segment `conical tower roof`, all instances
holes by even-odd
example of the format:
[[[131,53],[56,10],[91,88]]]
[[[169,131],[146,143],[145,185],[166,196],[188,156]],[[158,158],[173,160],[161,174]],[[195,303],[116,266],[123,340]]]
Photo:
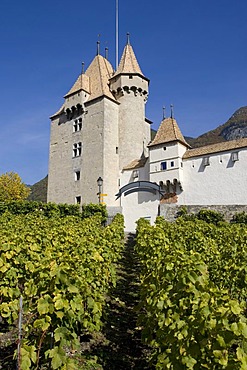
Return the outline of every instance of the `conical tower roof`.
[[[173,118],[165,118],[161,123],[153,141],[149,144],[149,148],[150,147],[171,142],[177,141],[183,144],[188,147],[190,147],[190,146],[186,141],[183,136],[175,119]]]
[[[131,45],[128,37],[127,43],[124,49],[119,65],[116,72],[115,72],[114,76],[121,74],[138,74],[144,77],[136,57],[133,49]]]
[[[77,79],[73,86],[65,96],[65,98],[79,91],[84,90],[90,94],[88,101],[90,101],[98,97],[102,96],[106,96],[114,100],[116,100],[110,91],[108,84],[109,80],[112,76],[114,72],[113,67],[107,59],[102,56],[98,54],[95,57],[84,74],[83,72]]]

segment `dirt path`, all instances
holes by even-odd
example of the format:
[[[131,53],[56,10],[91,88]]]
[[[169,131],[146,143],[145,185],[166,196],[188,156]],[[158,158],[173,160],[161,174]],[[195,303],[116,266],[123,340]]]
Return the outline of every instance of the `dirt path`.
[[[149,369],[146,359],[149,351],[141,342],[141,334],[137,327],[137,315],[134,308],[138,302],[139,286],[138,274],[139,268],[138,260],[134,251],[134,235],[129,233],[126,237],[125,247],[119,267],[118,272],[118,282],[116,287],[112,290],[109,302],[105,314],[105,325],[103,333],[108,343],[106,346],[100,346],[95,348],[95,353],[99,358],[104,370],[125,370],[138,369],[140,370]]]

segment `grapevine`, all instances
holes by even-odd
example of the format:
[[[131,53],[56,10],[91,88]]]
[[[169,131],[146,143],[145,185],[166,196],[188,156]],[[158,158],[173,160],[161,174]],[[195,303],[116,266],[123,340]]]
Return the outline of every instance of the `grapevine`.
[[[151,226],[144,220],[139,221],[137,229],[137,243],[136,248],[142,263],[142,276],[141,297],[139,307],[140,323],[143,327],[143,340],[153,347],[153,362],[157,369],[247,369],[247,329],[246,312],[247,284],[246,273],[247,251],[247,229],[242,225],[231,225],[224,223],[217,225],[209,224],[199,220],[189,221],[180,220],[172,224],[158,218],[155,225]]]
[[[79,344],[78,335],[82,333],[91,333],[100,329],[102,313],[105,302],[105,297],[110,287],[115,284],[116,276],[114,264],[117,260],[122,249],[123,229],[123,217],[118,214],[110,226],[103,228],[101,224],[101,218],[97,216],[82,220],[78,217],[70,216],[63,218],[47,218],[39,214],[19,215],[15,216],[6,213],[1,216],[0,246],[0,314],[6,326],[11,327],[16,324],[18,316],[18,303],[21,295],[23,299],[23,335],[21,351],[21,370],[37,369],[48,364],[53,369],[71,369],[76,368],[76,364],[67,352],[78,348]]]

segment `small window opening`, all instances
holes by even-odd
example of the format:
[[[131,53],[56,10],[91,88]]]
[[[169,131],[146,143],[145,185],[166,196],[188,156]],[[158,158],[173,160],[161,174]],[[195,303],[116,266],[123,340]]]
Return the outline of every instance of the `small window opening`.
[[[81,196],[76,196],[75,199],[75,203],[77,204],[81,204]]]
[[[80,179],[80,171],[75,171],[75,181],[79,181]]]
[[[119,150],[117,146],[116,148],[116,154],[120,153],[119,152]]]
[[[233,152],[231,156],[232,161],[234,162],[239,160],[238,152]]]
[[[167,148],[165,147],[163,147],[164,152]]]
[[[161,170],[166,170],[167,168],[167,162],[161,162]]]
[[[205,166],[209,166],[210,164],[210,162],[209,157],[204,157],[203,160],[203,165]]]
[[[82,118],[79,118],[77,121],[77,118],[74,122],[73,127],[73,132],[81,131],[82,129]]]
[[[138,178],[139,176],[139,171],[138,170],[134,170],[132,174],[133,178]]]
[[[171,161],[170,165],[172,166],[170,167],[174,167],[174,161]]]
[[[80,142],[78,143],[73,144],[73,157],[77,157],[81,156],[82,150],[82,143]]]

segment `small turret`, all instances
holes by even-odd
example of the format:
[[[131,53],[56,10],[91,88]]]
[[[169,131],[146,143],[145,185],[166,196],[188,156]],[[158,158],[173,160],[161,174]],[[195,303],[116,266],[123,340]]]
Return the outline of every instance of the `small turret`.
[[[172,111],[171,118],[164,118],[161,123],[154,139],[149,145],[150,161],[150,181],[155,182],[164,186],[167,193],[176,193],[182,191],[183,177],[183,165],[182,158],[187,149],[190,147],[184,138],[175,119],[173,117],[173,113]]]

